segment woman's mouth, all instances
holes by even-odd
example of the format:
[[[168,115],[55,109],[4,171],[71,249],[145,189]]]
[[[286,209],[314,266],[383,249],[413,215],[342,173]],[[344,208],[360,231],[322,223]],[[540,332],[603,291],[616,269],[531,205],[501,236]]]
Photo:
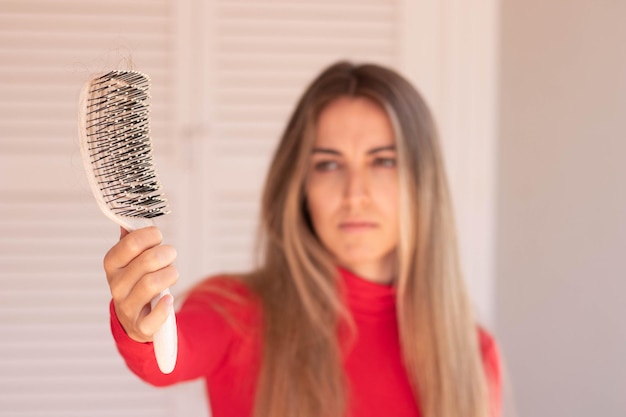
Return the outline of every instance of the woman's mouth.
[[[339,227],[342,231],[351,232],[358,232],[367,231],[373,229],[377,227],[376,223],[372,222],[364,221],[347,221],[339,223]]]

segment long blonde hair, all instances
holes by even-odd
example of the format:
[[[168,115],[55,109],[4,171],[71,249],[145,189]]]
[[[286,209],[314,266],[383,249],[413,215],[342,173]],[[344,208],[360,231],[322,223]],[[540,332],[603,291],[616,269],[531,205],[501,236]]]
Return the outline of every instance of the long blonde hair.
[[[262,267],[248,278],[251,289],[260,296],[264,317],[263,357],[255,403],[255,417],[342,417],[347,410],[346,387],[338,330],[343,323],[350,323],[350,318],[338,295],[337,270],[328,253],[316,236],[305,208],[304,182],[314,141],[318,115],[329,102],[341,96],[366,97],[376,101],[385,109],[393,125],[399,157],[400,193],[400,240],[398,245],[397,312],[403,358],[412,387],[424,417],[486,417],[488,410],[487,391],[476,326],[459,267],[454,223],[444,167],[433,120],[427,105],[413,86],[396,72],[377,65],[356,65],[341,61],[325,69],[305,91],[289,121],[272,161],[262,199]]]

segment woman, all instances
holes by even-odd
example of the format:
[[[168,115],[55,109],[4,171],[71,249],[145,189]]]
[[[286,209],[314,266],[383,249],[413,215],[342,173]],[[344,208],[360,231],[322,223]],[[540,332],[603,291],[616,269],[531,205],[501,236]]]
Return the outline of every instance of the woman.
[[[105,257],[105,268],[113,296],[111,307],[113,333],[120,351],[132,371],[154,385],[167,385],[194,378],[205,378],[213,416],[417,416],[432,417],[449,416],[480,417],[500,415],[500,381],[497,352],[493,339],[475,324],[459,267],[452,213],[438,139],[430,112],[417,91],[397,73],[379,66],[340,62],[327,68],[307,89],[292,115],[271,164],[262,200],[263,264],[248,275],[215,277],[193,289],[177,316],[179,332],[179,357],[175,371],[167,376],[159,373],[149,341],[166,316],[171,297],[165,297],[149,315],[146,306],[154,295],[176,282],[175,249],[161,244],[161,235],[155,227],[126,233]]]

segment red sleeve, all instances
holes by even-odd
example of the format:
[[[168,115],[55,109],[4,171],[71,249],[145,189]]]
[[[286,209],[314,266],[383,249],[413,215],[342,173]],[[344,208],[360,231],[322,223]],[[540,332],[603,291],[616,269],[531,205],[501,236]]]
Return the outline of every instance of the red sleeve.
[[[242,294],[242,284],[229,279],[210,278],[193,290],[176,316],[178,336],[178,354],[175,368],[172,373],[166,375],[159,370],[155,357],[152,343],[142,343],[134,341],[126,334],[117,317],[112,302],[110,304],[111,330],[118,349],[130,370],[146,382],[156,386],[165,386],[209,375],[217,369],[227,354],[237,332],[230,318],[238,319],[241,315],[241,302],[237,303],[233,298],[223,296],[230,291]],[[211,287],[221,287],[221,293],[206,291]]]
[[[493,417],[500,417],[502,414],[502,386],[501,379],[500,356],[496,342],[490,334],[481,328],[479,332],[480,338],[480,345],[486,374],[490,400],[490,415]]]

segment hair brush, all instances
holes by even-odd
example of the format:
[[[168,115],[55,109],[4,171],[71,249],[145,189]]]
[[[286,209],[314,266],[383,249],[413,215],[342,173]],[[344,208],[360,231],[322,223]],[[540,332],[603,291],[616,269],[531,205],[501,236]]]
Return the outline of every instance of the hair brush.
[[[149,132],[149,108],[148,104],[150,80],[146,75],[132,71],[112,71],[88,81],[81,90],[79,108],[79,134],[81,154],[89,183],[99,207],[106,216],[127,230],[131,231],[153,225],[153,218],[169,213],[167,202],[158,179],[152,155],[152,148]],[[174,370],[177,354],[177,333],[173,306],[167,320],[154,336],[153,342],[156,359],[160,370],[167,374]],[[162,296],[171,293],[167,289],[153,299],[151,303],[152,309]]]

